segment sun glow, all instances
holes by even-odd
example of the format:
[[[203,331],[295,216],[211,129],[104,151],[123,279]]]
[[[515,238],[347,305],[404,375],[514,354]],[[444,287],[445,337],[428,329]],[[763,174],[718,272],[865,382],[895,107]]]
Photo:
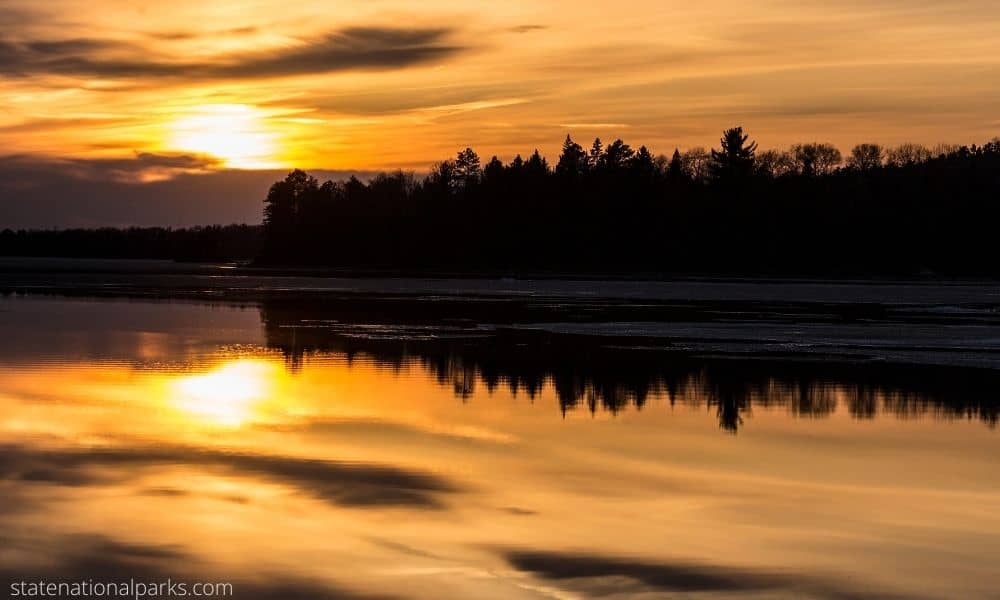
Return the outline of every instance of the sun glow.
[[[198,106],[190,112],[176,118],[168,124],[169,135],[168,145],[174,150],[204,154],[220,159],[226,167],[245,169],[276,168],[281,166],[276,157],[279,150],[277,133],[267,129],[264,112],[256,108],[240,104],[217,104]]]
[[[172,391],[173,405],[207,423],[226,426],[238,426],[250,419],[260,404],[272,393],[273,365],[257,361],[237,361],[222,366],[208,373],[184,377],[173,382]]]

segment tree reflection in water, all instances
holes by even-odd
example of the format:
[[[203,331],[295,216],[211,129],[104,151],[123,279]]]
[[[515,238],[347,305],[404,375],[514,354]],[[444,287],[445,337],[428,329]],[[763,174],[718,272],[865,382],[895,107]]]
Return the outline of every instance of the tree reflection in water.
[[[340,322],[319,310],[291,303],[263,302],[261,312],[268,347],[282,351],[291,370],[296,372],[309,354],[337,354],[351,361],[360,357],[394,369],[418,363],[463,400],[471,398],[481,384],[490,393],[502,386],[534,400],[548,383],[554,388],[562,414],[579,408],[616,414],[630,407],[640,411],[652,396],[664,398],[672,405],[703,406],[714,412],[723,431],[737,433],[754,407],[783,407],[797,417],[820,418],[833,414],[841,405],[855,419],[871,419],[879,415],[912,418],[978,419],[993,428],[1000,417],[1000,377],[989,370],[900,365],[831,359],[808,361],[748,356],[697,356],[656,340],[628,337],[557,334],[539,330],[508,328],[485,329],[466,323],[402,323],[372,326]]]

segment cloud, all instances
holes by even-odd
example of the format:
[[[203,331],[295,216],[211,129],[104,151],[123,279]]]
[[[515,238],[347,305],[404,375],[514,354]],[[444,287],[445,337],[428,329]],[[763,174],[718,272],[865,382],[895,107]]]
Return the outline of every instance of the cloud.
[[[504,507],[499,509],[507,513],[518,516],[529,516],[538,515],[537,511],[532,510],[514,506]]]
[[[508,28],[507,31],[514,33],[528,33],[548,29],[548,26],[544,25],[536,24],[523,24]]]
[[[151,56],[149,50],[130,42],[81,38],[54,40],[15,41],[0,39],[0,70],[10,76],[60,75],[85,77],[128,78],[231,79],[289,76],[361,69],[372,70],[400,68],[439,60],[464,49],[446,40],[452,30],[445,28],[397,28],[367,26],[340,29],[311,40],[275,49],[216,56],[202,61],[173,60],[160,56]],[[145,55],[146,59],[133,58]]]
[[[132,158],[118,159],[64,159],[27,155],[0,157],[0,227],[11,228],[89,227],[102,226],[183,226],[238,223],[260,223],[262,216],[263,200],[271,184],[287,175],[288,170],[215,170],[216,162],[212,158],[188,155],[162,155],[139,153]],[[375,174],[370,171],[309,170],[317,178],[338,180],[356,176],[364,180]]]
[[[20,189],[31,187],[32,182],[54,176],[61,176],[90,181],[105,182],[140,183],[168,179],[183,173],[199,173],[218,168],[222,163],[214,157],[183,154],[168,155],[138,152],[131,158],[97,159],[45,158],[26,155],[3,157],[4,165],[0,170],[15,170],[20,172],[18,177],[0,182],[0,189],[6,187]]]
[[[93,485],[125,478],[133,469],[169,464],[178,464],[218,471],[237,476],[253,477],[288,486],[336,505],[357,507],[374,506],[404,506],[429,509],[441,507],[439,495],[458,490],[452,483],[431,474],[385,465],[230,452],[185,447],[145,448],[98,448],[51,450],[34,450],[20,446],[4,446],[0,455],[0,480],[18,482],[39,482],[71,486]]]
[[[391,115],[405,113],[434,113],[488,109],[526,103],[543,94],[543,87],[536,83],[516,83],[492,82],[477,84],[456,82],[452,85],[418,86],[408,86],[397,88],[391,95],[380,89],[369,89],[358,91],[323,91],[323,93],[309,95],[305,100],[313,108],[331,113],[370,116]],[[289,102],[279,100],[269,104],[280,107],[294,107]],[[294,98],[294,102],[301,102],[301,98]]]
[[[150,34],[150,38],[171,41],[176,41],[189,40],[207,37],[232,36],[240,36],[251,35],[259,32],[260,28],[253,26],[241,26],[210,31],[206,32],[180,31],[167,31],[157,32]]]
[[[792,597],[825,598],[831,600],[850,600],[873,597],[894,598],[898,596],[881,590],[864,588],[856,583],[832,581],[810,575],[798,575],[753,569],[689,563],[654,562],[625,557],[571,552],[524,550],[508,550],[503,552],[504,558],[514,567],[520,570],[534,573],[547,579],[574,584],[595,595],[601,595],[601,590],[623,592],[628,585],[637,592],[666,593],[693,593],[704,592],[737,593],[765,592],[773,594],[779,592],[792,593]],[[623,578],[632,584],[622,584]]]

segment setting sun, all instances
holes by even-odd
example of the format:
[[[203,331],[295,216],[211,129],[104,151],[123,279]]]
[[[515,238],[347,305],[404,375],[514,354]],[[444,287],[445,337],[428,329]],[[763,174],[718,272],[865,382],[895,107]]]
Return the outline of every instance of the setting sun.
[[[269,168],[280,166],[275,157],[278,150],[276,133],[267,130],[263,114],[260,110],[250,106],[238,104],[201,105],[169,123],[169,146],[174,150],[204,154],[220,159],[226,167],[242,169]]]

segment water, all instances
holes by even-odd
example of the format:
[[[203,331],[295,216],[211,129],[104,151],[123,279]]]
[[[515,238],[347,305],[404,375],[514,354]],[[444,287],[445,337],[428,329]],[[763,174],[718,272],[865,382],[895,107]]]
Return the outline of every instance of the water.
[[[320,280],[284,295],[218,297],[219,286],[186,274],[165,302],[134,286],[131,298],[96,298],[88,283],[51,295],[14,293],[0,300],[0,570],[5,581],[162,580],[232,582],[236,598],[328,598],[991,597],[1000,587],[1000,449],[993,299],[964,287],[921,288],[914,302],[854,301],[846,320],[843,294],[803,291],[728,304],[702,293],[645,307],[573,282],[568,293],[471,293],[469,284],[435,283],[411,298],[395,289],[373,296],[371,280],[357,284],[360,296],[304,295],[301,288],[332,287]],[[762,295],[753,284],[726,283],[740,295]],[[259,290],[269,285],[243,279],[238,287]],[[27,284],[7,278],[7,291]]]

